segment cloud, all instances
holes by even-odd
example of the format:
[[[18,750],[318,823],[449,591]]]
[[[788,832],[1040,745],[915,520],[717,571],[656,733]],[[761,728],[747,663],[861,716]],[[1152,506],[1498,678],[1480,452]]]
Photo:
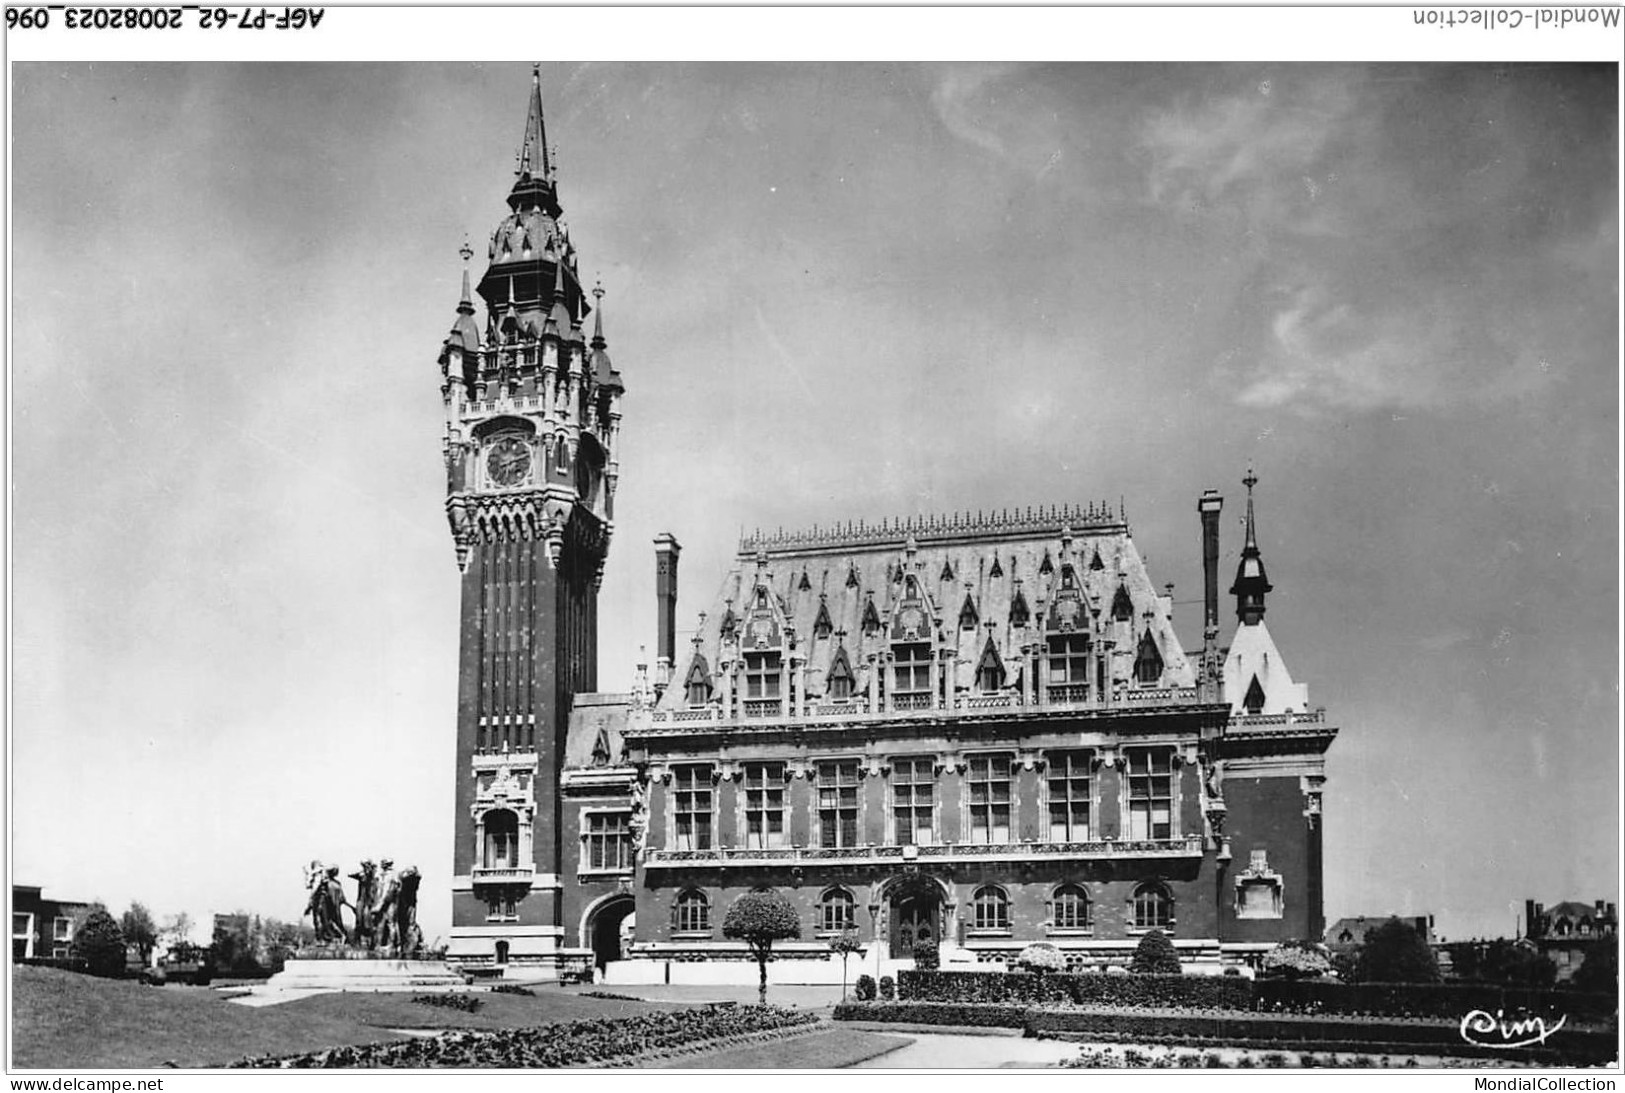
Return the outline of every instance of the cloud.
[[[1236,310],[1249,334],[1215,365],[1215,377],[1244,406],[1310,413],[1401,409],[1440,410],[1522,399],[1618,353],[1611,322],[1616,307],[1617,199],[1610,159],[1596,151],[1587,120],[1607,111],[1610,98],[1573,82],[1542,83],[1535,74],[1501,77],[1485,65],[1432,70],[1388,67],[1290,70],[1273,80],[1221,70],[1206,92],[1150,113],[1141,128],[1145,199],[1237,269]]]

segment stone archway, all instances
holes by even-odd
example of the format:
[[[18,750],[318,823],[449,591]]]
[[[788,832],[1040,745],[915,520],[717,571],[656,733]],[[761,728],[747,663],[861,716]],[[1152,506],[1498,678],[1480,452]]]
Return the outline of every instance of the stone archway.
[[[635,911],[635,899],[630,895],[623,894],[607,898],[589,911],[585,925],[586,943],[592,948],[594,965],[601,970],[610,962],[623,959],[623,926]]]
[[[937,881],[923,874],[912,873],[901,876],[888,883],[884,894],[889,920],[889,951],[892,959],[912,959],[915,945],[922,941],[932,941],[940,944],[944,941],[947,921],[947,899],[943,888]]]

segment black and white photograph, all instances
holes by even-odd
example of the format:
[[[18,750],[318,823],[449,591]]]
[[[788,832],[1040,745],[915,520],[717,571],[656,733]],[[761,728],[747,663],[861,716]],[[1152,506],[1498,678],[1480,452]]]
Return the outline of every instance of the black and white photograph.
[[[1260,28],[1266,9],[8,9],[8,1074],[152,1075],[275,1069],[1468,1071],[1610,1090],[1620,1067],[1620,9],[1280,9],[1300,48],[1227,37],[1192,52],[1190,30],[1221,14]]]

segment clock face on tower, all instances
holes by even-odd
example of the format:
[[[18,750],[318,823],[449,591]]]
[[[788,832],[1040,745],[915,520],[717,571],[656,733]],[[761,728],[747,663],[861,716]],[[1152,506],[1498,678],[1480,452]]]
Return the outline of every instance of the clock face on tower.
[[[491,482],[498,487],[509,487],[522,483],[529,476],[531,457],[529,446],[522,440],[512,436],[499,439],[487,450],[487,471]]]

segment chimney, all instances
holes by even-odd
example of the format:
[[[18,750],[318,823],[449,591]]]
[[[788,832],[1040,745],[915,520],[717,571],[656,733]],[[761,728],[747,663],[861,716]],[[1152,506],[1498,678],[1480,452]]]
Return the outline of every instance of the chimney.
[[[655,685],[657,700],[671,680],[674,669],[675,635],[675,616],[678,592],[677,573],[681,546],[671,533],[662,533],[654,538],[656,558],[657,642]]]
[[[1218,677],[1217,644],[1219,629],[1219,520],[1223,499],[1216,489],[1204,490],[1198,504],[1202,527],[1204,579],[1204,633],[1202,676],[1198,683],[1208,691],[1204,697],[1209,701],[1217,700],[1218,696],[1213,684]]]

